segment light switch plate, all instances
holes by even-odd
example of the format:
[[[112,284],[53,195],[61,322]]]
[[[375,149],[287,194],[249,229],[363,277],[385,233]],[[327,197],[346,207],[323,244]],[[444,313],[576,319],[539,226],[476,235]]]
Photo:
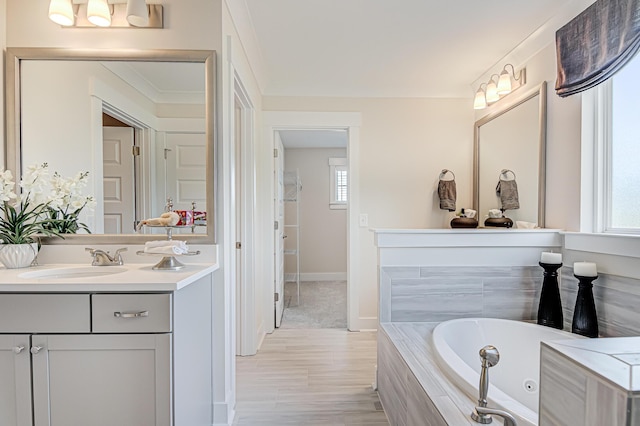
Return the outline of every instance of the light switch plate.
[[[368,227],[368,214],[360,214],[359,217],[359,223],[360,227]]]

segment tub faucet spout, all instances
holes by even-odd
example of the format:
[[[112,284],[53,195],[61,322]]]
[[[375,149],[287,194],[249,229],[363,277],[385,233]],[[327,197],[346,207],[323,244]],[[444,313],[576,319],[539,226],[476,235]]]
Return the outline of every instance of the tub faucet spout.
[[[495,415],[503,418],[503,426],[517,426],[517,423],[515,417],[506,411],[484,407],[477,406],[471,416],[475,421],[484,424],[492,423],[492,419],[491,415]],[[475,414],[478,419],[473,418]],[[483,419],[483,421],[477,420],[479,419]]]

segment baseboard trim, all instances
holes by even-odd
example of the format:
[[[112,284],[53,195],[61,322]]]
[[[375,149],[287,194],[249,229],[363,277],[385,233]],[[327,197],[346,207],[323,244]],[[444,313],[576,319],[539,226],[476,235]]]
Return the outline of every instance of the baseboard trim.
[[[347,281],[347,272],[331,272],[329,273],[300,273],[300,281]],[[295,274],[293,274],[293,275],[295,279]]]
[[[359,317],[356,324],[351,324],[349,330],[351,331],[358,332],[377,331],[379,322],[377,317]]]
[[[228,426],[232,424],[234,420],[235,414],[235,410],[233,406],[227,402],[223,403],[217,403],[213,402],[213,414],[214,412],[213,426]]]

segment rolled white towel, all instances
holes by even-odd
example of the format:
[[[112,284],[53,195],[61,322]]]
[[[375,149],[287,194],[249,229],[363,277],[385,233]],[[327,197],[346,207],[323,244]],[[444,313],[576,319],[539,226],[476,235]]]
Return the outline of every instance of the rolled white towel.
[[[188,249],[186,241],[180,240],[156,240],[154,241],[149,241],[145,243],[145,248],[151,248],[173,246],[179,247],[184,249]]]
[[[148,253],[163,254],[184,254],[188,253],[188,247],[185,241],[177,240],[160,240],[156,241],[150,241],[145,243],[145,247],[144,252]]]
[[[145,248],[144,252],[147,253],[157,254],[178,255],[187,254],[188,250],[185,249],[178,246],[165,246],[163,247],[159,247]]]

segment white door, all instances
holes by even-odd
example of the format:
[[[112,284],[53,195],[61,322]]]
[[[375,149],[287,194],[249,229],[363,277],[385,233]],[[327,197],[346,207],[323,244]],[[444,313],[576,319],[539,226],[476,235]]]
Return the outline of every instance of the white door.
[[[171,369],[171,334],[106,335],[33,335],[32,348],[41,348],[32,355],[33,369],[33,382],[34,426],[103,426],[128,425],[172,426]]]
[[[191,210],[194,202],[197,211],[204,211],[206,207],[206,164],[207,160],[206,137],[205,133],[166,133],[166,183],[165,198],[170,197],[173,203],[173,210]],[[196,228],[195,232],[206,233],[206,227]]]
[[[234,111],[235,141],[235,212],[236,227],[235,230],[236,252],[235,260],[236,284],[236,322],[237,326],[236,353],[241,355],[243,338],[242,333],[244,329],[242,322],[242,302],[245,296],[243,293],[244,286],[242,285],[243,279],[242,250],[242,202],[243,198],[242,193],[242,142],[243,138],[242,131],[242,109],[236,98]]]
[[[134,144],[134,129],[130,127],[103,127],[103,170],[104,178],[103,182],[104,194],[104,233],[109,234],[134,233],[135,228],[135,174],[133,148]]]
[[[284,151],[282,142],[278,136],[276,143],[275,156],[274,178],[275,184],[275,197],[274,201],[275,211],[275,254],[274,256],[275,264],[275,326],[279,327],[281,323],[283,313],[284,303],[284,240],[285,236],[284,231]]]
[[[32,426],[31,382],[30,347],[29,335],[0,335],[0,425],[15,426]]]

